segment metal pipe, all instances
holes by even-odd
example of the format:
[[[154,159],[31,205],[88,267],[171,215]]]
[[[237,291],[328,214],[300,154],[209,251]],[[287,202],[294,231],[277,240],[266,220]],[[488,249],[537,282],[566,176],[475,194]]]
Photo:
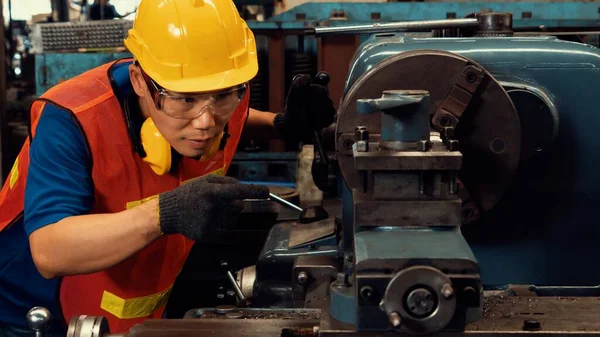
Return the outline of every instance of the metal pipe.
[[[283,205],[294,209],[302,213],[303,209],[296,205],[284,199],[283,199],[272,193],[269,193],[270,198],[279,203]]]
[[[245,297],[242,292],[239,285],[237,283],[231,271],[227,271],[227,276],[229,280],[232,284],[234,288],[234,290],[240,301],[245,301]]]
[[[349,34],[372,33],[377,33],[401,31],[424,31],[436,29],[463,28],[477,27],[479,23],[477,19],[473,18],[469,18],[465,19],[453,19],[435,20],[413,21],[386,23],[377,23],[361,25],[338,26],[332,27],[315,27],[314,32],[316,36],[331,35]]]

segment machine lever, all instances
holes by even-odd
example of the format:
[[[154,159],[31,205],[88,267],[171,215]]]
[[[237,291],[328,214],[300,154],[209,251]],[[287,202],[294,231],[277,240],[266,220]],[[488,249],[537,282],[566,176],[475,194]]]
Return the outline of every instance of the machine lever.
[[[36,337],[44,337],[44,332],[50,327],[52,320],[52,316],[49,310],[43,307],[34,307],[28,312],[26,316],[26,320],[30,329],[34,331]]]
[[[270,198],[275,201],[283,205],[298,211],[301,212],[304,210],[300,207],[272,193],[269,193]]]
[[[244,295],[240,287],[237,283],[231,271],[229,270],[227,262],[221,262],[221,267],[225,270],[227,277],[231,283],[238,298],[244,304],[246,300]]]

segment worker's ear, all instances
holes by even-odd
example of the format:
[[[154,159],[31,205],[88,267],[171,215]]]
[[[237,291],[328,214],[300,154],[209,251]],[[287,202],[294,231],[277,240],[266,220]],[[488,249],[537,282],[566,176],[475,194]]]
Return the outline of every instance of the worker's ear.
[[[135,92],[138,97],[144,97],[149,94],[147,86],[145,82],[140,68],[134,62],[129,66],[129,70],[130,80],[132,85]]]

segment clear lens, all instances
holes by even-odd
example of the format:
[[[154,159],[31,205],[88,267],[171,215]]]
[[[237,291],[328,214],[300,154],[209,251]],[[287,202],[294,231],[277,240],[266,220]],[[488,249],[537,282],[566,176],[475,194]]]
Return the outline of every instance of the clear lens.
[[[198,94],[188,95],[170,94],[163,90],[159,90],[159,109],[171,116],[177,118],[188,118],[192,119],[197,117],[208,110],[216,116],[227,116],[233,113],[233,112],[238,105],[246,90],[246,85],[238,87],[218,92],[207,94]]]

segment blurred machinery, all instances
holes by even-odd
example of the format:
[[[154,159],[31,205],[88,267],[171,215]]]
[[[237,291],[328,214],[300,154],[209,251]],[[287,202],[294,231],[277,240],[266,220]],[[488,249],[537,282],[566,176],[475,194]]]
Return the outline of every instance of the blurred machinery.
[[[600,49],[587,44],[563,41],[544,32],[519,30],[511,13],[501,12],[467,14],[462,18],[378,24],[304,28],[320,39],[370,34],[354,53],[344,78],[331,77],[331,84],[343,82],[337,120],[323,154],[316,146],[313,173],[315,183],[324,189],[330,184],[321,172],[333,169],[342,205],[341,215],[335,216],[318,206],[297,210],[292,220],[279,220],[271,229],[255,263],[233,273],[229,265],[224,266],[234,305],[192,309],[176,320],[149,320],[125,333],[111,335],[103,317],[82,316],[71,319],[68,336],[195,336],[205,334],[224,336],[339,336],[436,335],[447,336],[600,335],[600,325],[597,321],[600,274],[594,267],[597,258],[595,244],[600,237],[595,214],[600,185],[597,175],[594,129],[599,123],[594,104],[600,93]],[[33,329],[41,332],[48,313],[37,307],[28,315]]]

